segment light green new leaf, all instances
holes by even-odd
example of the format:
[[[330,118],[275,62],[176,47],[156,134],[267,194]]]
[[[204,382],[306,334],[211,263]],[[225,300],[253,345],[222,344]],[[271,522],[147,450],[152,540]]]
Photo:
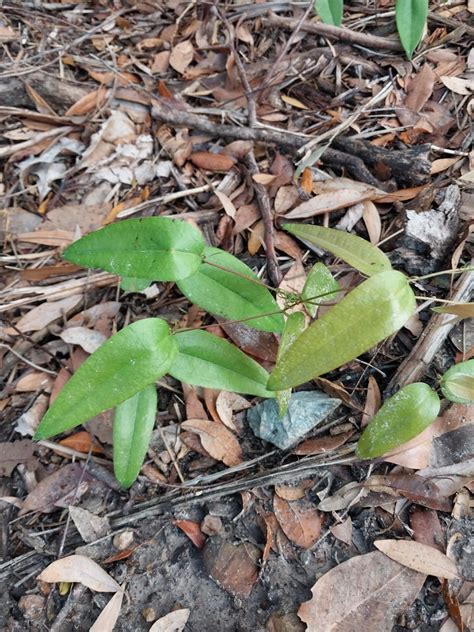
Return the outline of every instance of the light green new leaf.
[[[409,59],[411,59],[413,52],[423,36],[423,32],[427,21],[429,6],[429,0],[396,0],[396,24],[402,45]]]
[[[155,381],[167,372],[177,352],[176,342],[170,334],[167,323],[163,320],[155,318],[148,318],[136,322],[123,329],[108,340],[91,355],[64,386],[42,420],[34,436],[35,440],[44,439],[72,428],[88,420],[96,415],[121,403]]]
[[[388,271],[373,276],[354,289],[342,300],[302,333],[278,362],[271,376],[267,387],[271,390],[281,390],[298,385],[328,372],[355,358],[400,329],[415,311],[416,301],[407,279],[402,273],[395,271]]]
[[[120,287],[123,291],[128,292],[140,292],[144,290],[150,286],[153,281],[148,279],[143,279],[131,277],[122,277],[120,283]]]
[[[325,23],[340,26],[342,21],[343,11],[343,0],[316,0],[315,4],[315,8],[321,19]]]
[[[391,263],[387,256],[378,248],[367,241],[355,235],[335,229],[312,225],[302,224],[283,224],[283,228],[297,237],[326,250],[348,263],[356,269],[369,276],[385,271],[391,270]]]
[[[474,303],[454,303],[447,305],[432,308],[433,312],[441,313],[452,314],[456,316],[460,319],[469,318],[474,318]]]
[[[149,444],[155,421],[157,406],[157,393],[155,385],[150,385],[122,403],[116,408],[113,426],[113,460],[115,477],[124,488],[128,488],[133,484],[137,477],[144,460]]]
[[[191,385],[206,387],[265,397],[275,396],[267,390],[268,373],[256,362],[245,354],[232,344],[208,332],[200,330],[190,330],[175,334],[178,352],[169,370],[170,374],[178,380]]]
[[[218,248],[205,247],[205,261],[196,273],[189,277],[177,282],[179,289],[189,300],[210,313],[232,320],[242,320],[247,325],[253,328],[269,332],[282,332],[284,321],[282,314],[278,313],[279,308],[274,298],[267,288],[262,285],[258,278],[248,266],[232,255]]]
[[[306,309],[313,318],[316,316],[319,304],[327,302],[331,302],[335,300],[340,289],[340,287],[328,268],[322,263],[318,261],[309,272],[301,295]]]
[[[386,401],[366,427],[359,440],[356,449],[356,454],[359,458],[368,459],[379,457],[405,443],[418,435],[435,420],[439,413],[440,407],[440,400],[436,392],[424,383],[412,383],[399,391]]]
[[[449,400],[457,403],[468,404],[474,402],[474,359],[459,363],[450,368],[443,376],[441,380],[440,385],[443,395]]]
[[[192,275],[201,264],[204,245],[203,237],[199,231],[188,223],[161,217],[145,218],[127,220],[112,224],[87,235],[74,243],[65,250],[64,258],[79,265],[94,268],[100,268],[122,276],[161,281],[173,281]]]
[[[279,345],[277,357],[277,362],[303,331],[305,326],[305,315],[301,312],[295,312],[288,315]],[[281,419],[286,414],[291,396],[292,388],[281,391],[277,391],[275,394],[275,398],[278,404],[279,415]]]

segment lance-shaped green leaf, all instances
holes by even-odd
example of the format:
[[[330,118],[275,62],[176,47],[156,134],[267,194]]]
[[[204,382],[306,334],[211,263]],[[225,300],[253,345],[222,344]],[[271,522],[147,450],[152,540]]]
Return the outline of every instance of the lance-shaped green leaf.
[[[248,266],[232,255],[218,248],[205,247],[205,261],[196,273],[185,279],[179,280],[177,284],[182,293],[192,302],[211,313],[230,320],[243,320],[249,327],[270,332],[282,332],[284,321],[282,313],[277,313],[279,308],[273,296]]]
[[[402,273],[395,271],[387,271],[371,277],[353,290],[343,299],[301,334],[282,357],[271,374],[268,386],[269,390],[281,390],[298,385],[332,370],[355,358],[400,329],[415,311],[416,301],[407,279]]]
[[[429,0],[396,0],[396,24],[402,45],[409,59],[411,59],[413,52],[423,36],[423,32],[427,21],[429,6]]]
[[[342,21],[343,11],[343,0],[316,0],[315,4],[315,8],[321,19],[325,23],[340,26]]]
[[[300,224],[283,224],[283,228],[302,240],[308,242],[326,250],[337,256],[367,276],[371,276],[381,272],[391,270],[391,264],[388,258],[380,249],[364,239],[341,230],[312,225]]]
[[[322,262],[317,262],[309,272],[301,294],[306,309],[310,315],[314,318],[317,313],[318,306],[322,303],[335,301],[340,288],[330,271]]]
[[[163,319],[151,318],[138,321],[128,326],[110,338],[91,355],[64,386],[39,425],[34,438],[38,440],[46,438],[72,428],[88,420],[94,416],[123,402],[159,378],[167,372],[177,352],[176,342],[170,334],[167,323]]]
[[[277,355],[277,362],[303,331],[305,326],[305,318],[303,312],[295,312],[289,314],[287,318],[280,342]],[[292,391],[292,388],[281,391],[277,391],[275,394],[275,398],[278,404],[278,409],[280,418],[284,417],[288,409]]]
[[[79,265],[95,268],[100,268],[122,276],[161,281],[173,281],[192,275],[201,264],[204,245],[203,237],[199,231],[188,223],[161,217],[145,218],[127,220],[112,224],[87,235],[74,243],[65,250],[64,258]]]
[[[157,406],[157,393],[155,385],[150,385],[117,406],[113,424],[113,460],[115,476],[124,488],[129,488],[136,479],[144,460],[149,444],[155,421]]]
[[[399,391],[386,401],[366,427],[359,440],[356,449],[356,453],[359,458],[367,459],[376,458],[394,449],[415,437],[431,424],[439,414],[440,406],[440,400],[436,392],[424,383],[412,383]]]
[[[200,330],[192,330],[175,334],[178,352],[168,373],[180,381],[192,385],[225,390],[265,397],[274,397],[266,388],[268,373],[256,362],[247,356],[232,344],[208,332]]]
[[[468,404],[474,402],[474,359],[459,363],[450,368],[442,377],[440,384],[443,395],[449,400],[457,403]]]

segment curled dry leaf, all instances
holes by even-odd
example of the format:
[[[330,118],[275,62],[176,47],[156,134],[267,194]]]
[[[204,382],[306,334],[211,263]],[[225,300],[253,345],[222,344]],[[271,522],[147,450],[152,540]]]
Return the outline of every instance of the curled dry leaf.
[[[425,580],[426,576],[396,563],[377,551],[347,560],[321,577],[312,588],[313,596],[311,600],[302,604],[298,612],[299,618],[307,624],[307,632],[357,632],[368,629],[380,632],[391,632],[398,616],[408,608],[415,599]]]
[[[169,59],[170,66],[179,73],[182,74],[190,64],[192,62],[194,54],[194,48],[190,40],[186,40],[177,44],[172,50]]]
[[[198,549],[201,549],[204,545],[206,541],[206,537],[202,532],[199,523],[188,520],[183,519],[181,520],[176,520],[172,523],[176,526],[183,531]]]
[[[88,632],[112,632],[120,614],[120,612],[124,595],[124,590],[121,589],[117,591],[109,601]]]
[[[455,579],[459,578],[456,566],[452,560],[436,548],[417,542],[405,540],[380,540],[373,543],[377,549],[386,555],[391,559],[409,568],[424,574],[447,579]]]
[[[197,167],[206,170],[216,172],[227,172],[233,167],[236,161],[233,157],[229,155],[207,152],[195,152],[190,155],[190,161]]]
[[[198,435],[205,450],[215,459],[223,462],[230,467],[237,465],[242,462],[242,452],[239,443],[233,434],[226,428],[222,425],[208,420],[196,419],[184,421],[181,426],[184,430],[188,430]]]
[[[156,621],[151,627],[149,632],[182,632],[184,629],[190,615],[190,610],[186,608],[182,609],[179,609],[169,613]]]
[[[120,585],[93,560],[83,555],[72,555],[67,557],[59,559],[53,562],[41,572],[37,579],[49,583],[58,583],[63,582],[76,583],[80,583],[93,590],[99,592],[112,592],[121,591]]]
[[[307,549],[313,546],[319,540],[322,523],[322,517],[313,504],[303,499],[292,501],[287,501],[275,494],[273,502],[273,507],[275,515],[281,528],[287,537],[296,544],[301,547]]]
[[[373,376],[369,376],[366,400],[364,408],[363,415],[361,423],[361,428],[365,427],[376,413],[380,407],[382,402],[381,394],[380,389],[377,382]]]
[[[250,408],[251,404],[242,396],[236,393],[226,391],[222,391],[218,396],[215,404],[217,412],[223,424],[235,432],[237,430],[233,421],[233,416],[234,412],[244,410]]]
[[[362,202],[363,210],[363,220],[366,226],[369,237],[372,244],[377,245],[380,240],[381,234],[381,219],[377,208],[373,202],[367,199],[366,201]]]

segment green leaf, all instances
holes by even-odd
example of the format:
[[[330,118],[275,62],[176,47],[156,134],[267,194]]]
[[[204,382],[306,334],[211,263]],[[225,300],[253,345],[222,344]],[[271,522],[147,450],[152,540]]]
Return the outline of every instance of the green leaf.
[[[267,288],[262,285],[258,278],[248,266],[232,255],[218,248],[206,247],[204,251],[205,255],[205,261],[196,273],[189,277],[177,282],[179,289],[190,301],[209,312],[227,319],[243,321],[250,327],[269,332],[281,332],[284,325],[284,319],[282,314],[278,312],[279,308],[274,298]]]
[[[298,385],[328,372],[352,360],[401,328],[415,311],[416,301],[407,279],[402,273],[395,271],[387,271],[371,277],[353,290],[343,299],[301,334],[279,361],[271,375],[267,388],[271,390],[281,390]]]
[[[318,262],[313,267],[308,274],[301,296],[304,301],[305,308],[312,317],[316,317],[317,311],[319,304],[327,302],[331,302],[335,300],[340,289],[340,287],[328,268],[322,263]]]
[[[356,449],[356,454],[359,458],[368,459],[376,458],[405,443],[418,435],[437,418],[440,408],[440,400],[436,392],[424,383],[412,383],[399,391],[386,401],[366,427],[359,440]]]
[[[396,24],[402,45],[409,59],[411,59],[413,53],[416,47],[421,40],[428,16],[429,4],[429,0],[396,0]]]
[[[128,292],[140,292],[148,288],[153,281],[148,279],[142,279],[131,277],[122,277],[120,283],[120,287],[123,291]]]
[[[178,380],[191,385],[206,387],[265,397],[275,396],[267,390],[268,373],[256,362],[245,354],[232,344],[208,332],[200,330],[190,330],[175,334],[178,352],[169,371],[172,376]]]
[[[474,303],[453,303],[448,305],[431,308],[433,312],[441,313],[452,314],[456,316],[460,319],[469,318],[474,318]]]
[[[316,0],[315,4],[315,8],[321,19],[325,23],[337,26],[341,25],[343,13],[343,0]]]
[[[102,345],[81,365],[77,371],[64,386],[42,420],[34,436],[36,440],[43,439],[70,429],[88,420],[96,415],[121,403],[155,381],[167,372],[177,352],[176,342],[170,334],[167,323],[162,319],[150,318],[138,321],[121,330]]]
[[[446,399],[457,403],[468,404],[474,402],[474,359],[459,363],[450,368],[443,376],[440,383],[441,390]]]
[[[116,408],[113,426],[113,460],[115,476],[124,488],[129,488],[135,481],[142,465],[148,448],[155,421],[157,406],[157,393],[155,385],[150,385],[122,403]]]
[[[391,269],[391,264],[389,259],[381,250],[364,239],[346,232],[320,226],[301,224],[283,224],[283,228],[304,241],[308,242],[324,249],[343,260],[367,276],[371,276]]]
[[[305,318],[303,312],[295,312],[288,315],[279,345],[277,357],[277,362],[286,351],[301,334],[303,332],[305,325]],[[278,404],[279,418],[283,418],[287,411],[291,397],[292,388],[281,391],[277,391],[275,394],[275,398]]]
[[[173,281],[192,275],[201,264],[204,242],[201,233],[188,223],[161,217],[150,217],[148,218],[127,220],[115,223],[87,235],[74,243],[65,250],[64,258],[76,264],[94,268],[100,268],[122,276],[161,281]]]

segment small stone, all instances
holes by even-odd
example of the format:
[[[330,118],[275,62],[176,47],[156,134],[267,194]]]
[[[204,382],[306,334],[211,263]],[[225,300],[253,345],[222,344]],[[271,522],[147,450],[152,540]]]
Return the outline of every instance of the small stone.
[[[132,544],[134,539],[134,534],[132,530],[128,530],[116,535],[113,539],[113,544],[116,549],[121,550],[125,550],[129,548]]]
[[[203,533],[209,536],[213,536],[221,532],[223,527],[221,518],[217,517],[219,516],[206,515],[201,523],[200,527],[202,532]]]
[[[22,611],[25,618],[31,621],[36,621],[40,619],[44,611],[45,603],[45,597],[38,595],[31,594],[22,596],[19,601],[19,606]]]
[[[142,615],[146,622],[153,622],[157,619],[157,615],[155,611],[152,607],[147,607],[143,609],[142,614]]]

